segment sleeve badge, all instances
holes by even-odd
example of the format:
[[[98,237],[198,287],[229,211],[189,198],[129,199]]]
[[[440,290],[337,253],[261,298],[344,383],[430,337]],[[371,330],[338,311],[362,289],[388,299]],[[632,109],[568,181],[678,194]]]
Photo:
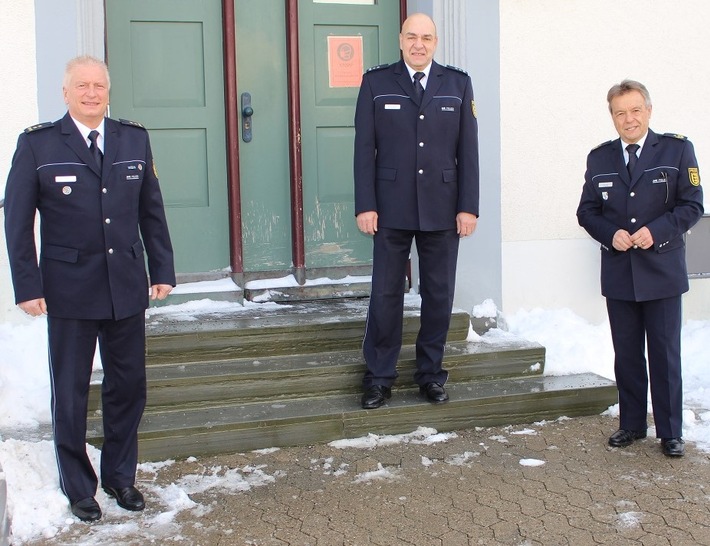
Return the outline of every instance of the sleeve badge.
[[[159,178],[157,169],[154,159],[153,162],[152,166],[154,175],[157,180]]]
[[[474,118],[477,118],[477,111],[475,103],[475,102],[472,98],[471,102],[471,106],[472,114]]]
[[[689,179],[691,184],[694,186],[698,186],[700,185],[700,181],[699,170],[697,167],[690,167],[692,168],[688,168]]]

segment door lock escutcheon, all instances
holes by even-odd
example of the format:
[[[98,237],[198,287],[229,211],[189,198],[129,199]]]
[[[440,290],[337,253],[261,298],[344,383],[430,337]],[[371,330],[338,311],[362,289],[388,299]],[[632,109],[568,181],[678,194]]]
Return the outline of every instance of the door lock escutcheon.
[[[252,117],[254,113],[253,107],[251,105],[251,97],[250,93],[242,93],[241,96],[242,128],[242,138],[244,142],[250,142],[252,139]]]

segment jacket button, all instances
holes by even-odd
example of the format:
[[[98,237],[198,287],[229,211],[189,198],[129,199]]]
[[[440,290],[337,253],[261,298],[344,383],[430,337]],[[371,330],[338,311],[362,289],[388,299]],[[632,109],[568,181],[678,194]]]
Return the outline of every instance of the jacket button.
[[[111,223],[111,219],[110,218],[106,218],[105,221],[106,224],[110,224]]]
[[[635,192],[631,192],[630,195],[630,197],[635,197]]]
[[[111,248],[109,248],[108,251],[109,254],[113,254],[114,252],[115,251]]]
[[[418,173],[421,174],[423,174],[424,170],[423,172],[423,169],[419,169]]]
[[[424,142],[420,142],[419,145],[419,147],[424,147]]]
[[[420,114],[419,119],[422,120],[426,117],[422,114]]]
[[[631,218],[631,223],[636,223],[636,218]]]
[[[108,190],[106,189],[108,188],[102,188],[102,193],[106,194]]]

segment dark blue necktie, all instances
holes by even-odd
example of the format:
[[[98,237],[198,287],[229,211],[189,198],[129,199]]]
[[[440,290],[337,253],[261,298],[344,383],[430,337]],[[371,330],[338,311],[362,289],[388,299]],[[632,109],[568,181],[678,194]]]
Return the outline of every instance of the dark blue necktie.
[[[97,164],[99,171],[102,169],[103,155],[101,151],[98,146],[97,141],[99,135],[99,131],[93,130],[89,133],[88,137],[91,142],[89,149]]]
[[[630,176],[632,176],[637,161],[637,157],[636,152],[641,147],[637,144],[629,144],[626,148],[629,155],[629,159],[627,164],[627,168]]]
[[[426,75],[422,72],[416,72],[413,76],[414,95],[416,100],[417,104],[420,104],[424,93],[424,89],[421,80]]]

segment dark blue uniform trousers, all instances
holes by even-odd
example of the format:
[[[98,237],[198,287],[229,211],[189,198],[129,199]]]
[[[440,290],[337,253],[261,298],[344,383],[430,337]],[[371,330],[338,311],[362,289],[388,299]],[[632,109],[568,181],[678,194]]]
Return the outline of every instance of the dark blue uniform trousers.
[[[363,353],[367,368],[363,381],[364,390],[376,384],[391,387],[398,375],[396,368],[402,342],[403,307],[406,269],[411,249],[412,239],[416,241],[419,264],[421,307],[420,328],[416,342],[416,372],[414,376],[415,383],[422,385],[431,382],[445,383],[449,373],[442,368],[443,353],[449,327],[454,295],[459,238],[456,230],[434,231],[416,231],[379,228],[374,237],[372,287],[363,346]]]
[[[49,353],[52,395],[51,404],[54,438],[61,489],[72,503],[85,498],[95,496],[98,480],[86,451],[86,427],[89,388],[93,359],[98,339],[104,374],[102,386],[102,408],[104,439],[101,456],[101,478],[103,486],[118,487],[134,486],[137,460],[137,431],[145,405],[146,396],[145,349],[145,319],[142,313],[120,320],[83,320],[48,317]]]
[[[615,356],[615,373],[620,403],[620,428],[637,431],[647,430],[647,393],[650,374],[651,397],[657,438],[673,438],[682,436],[682,413],[681,334],[682,319],[681,296],[641,302],[606,299]],[[648,349],[648,375],[646,366],[645,345]]]

